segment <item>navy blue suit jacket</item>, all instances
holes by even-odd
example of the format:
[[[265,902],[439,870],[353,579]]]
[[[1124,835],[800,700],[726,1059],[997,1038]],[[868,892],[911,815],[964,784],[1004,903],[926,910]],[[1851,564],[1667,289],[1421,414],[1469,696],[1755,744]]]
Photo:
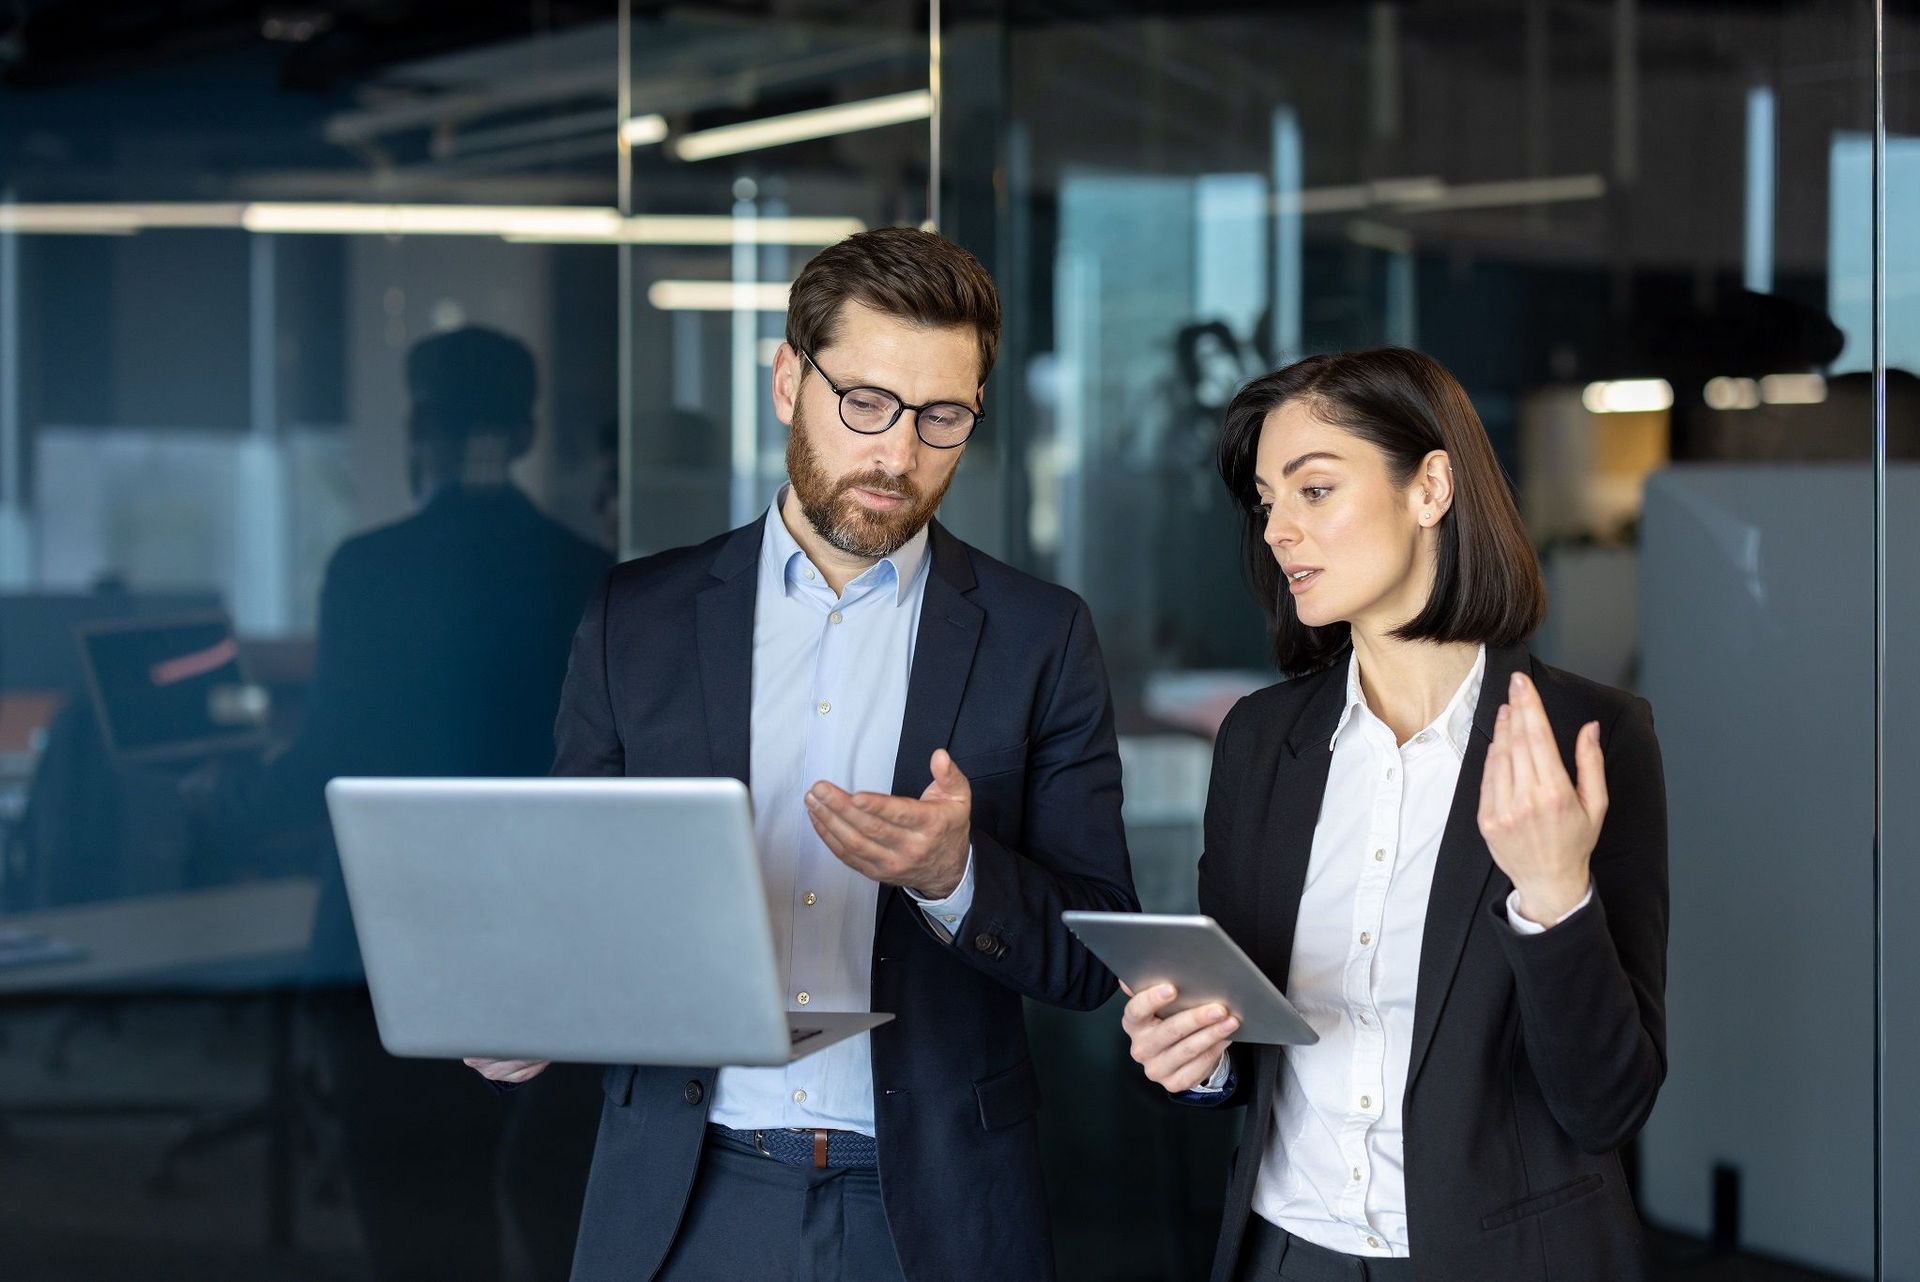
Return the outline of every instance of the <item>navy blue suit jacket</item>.
[[[897,1016],[870,1036],[882,1190],[891,1232],[908,1282],[1054,1276],[1036,1140],[1037,1085],[1023,1026],[1022,997],[1089,1010],[1113,993],[1115,979],[1059,922],[1062,909],[1137,909],[1121,823],[1121,774],[1106,678],[1087,607],[1072,593],[1014,570],[961,543],[937,524],[930,526],[930,565],[892,791],[917,798],[930,782],[930,755],[945,746],[973,784],[974,903],[949,942],[901,890],[882,888],[873,942],[871,1008]],[[747,781],[750,761],[751,658],[762,525],[759,521],[705,543],[617,566],[589,605],[576,636],[557,723],[554,774],[580,776],[729,776]],[[652,1278],[671,1247],[694,1181],[717,1069],[612,1067],[575,1260],[575,1282]]]

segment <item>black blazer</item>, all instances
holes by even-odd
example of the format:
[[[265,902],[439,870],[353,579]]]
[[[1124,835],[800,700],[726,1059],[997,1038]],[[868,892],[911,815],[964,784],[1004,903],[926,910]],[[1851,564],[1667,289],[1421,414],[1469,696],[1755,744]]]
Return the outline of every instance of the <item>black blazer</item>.
[[[1648,1117],[1666,1070],[1664,996],[1668,903],[1665,797],[1660,756],[1646,701],[1538,663],[1519,647],[1488,650],[1483,690],[1435,868],[1419,968],[1404,1122],[1404,1152],[1411,1255],[1420,1282],[1628,1282],[1645,1276],[1639,1228],[1617,1153]],[[1256,693],[1235,705],[1217,740],[1199,879],[1199,901],[1283,989],[1288,976],[1295,926],[1345,690],[1345,663]],[[1478,798],[1495,716],[1517,669],[1535,680],[1570,773],[1576,734],[1586,721],[1599,720],[1611,803],[1592,861],[1594,901],[1575,917],[1538,936],[1520,936],[1504,918],[1511,882],[1494,866],[1477,825]],[[1250,1105],[1230,1184],[1212,1279],[1230,1282],[1248,1221],[1257,1171],[1269,1144],[1283,1049],[1241,1047],[1233,1102]]]
[[[1036,1139],[1037,1084],[1023,1025],[1022,996],[1077,1009],[1098,1007],[1116,987],[1113,977],[1059,922],[1062,909],[1137,909],[1121,823],[1121,775],[1108,689],[1088,610],[1076,596],[997,562],[931,525],[930,562],[892,792],[917,797],[930,782],[930,754],[944,745],[972,782],[975,893],[970,911],[949,943],[902,891],[882,889],[875,923],[871,1007],[897,1016],[870,1035],[883,1202],[901,1264],[909,1282],[1052,1278],[1053,1265]],[[577,633],[558,720],[556,775],[749,776],[752,653],[761,521],[705,543],[618,566],[590,604]],[[575,1258],[575,1282],[650,1279],[670,1249],[695,1178],[716,1069],[612,1067]]]

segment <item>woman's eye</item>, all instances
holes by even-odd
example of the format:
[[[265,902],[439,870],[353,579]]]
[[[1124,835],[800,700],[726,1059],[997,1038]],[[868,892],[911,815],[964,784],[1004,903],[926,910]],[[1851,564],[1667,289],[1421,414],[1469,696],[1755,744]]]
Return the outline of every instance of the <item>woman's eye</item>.
[[[1310,486],[1302,489],[1301,493],[1310,502],[1318,502],[1331,492],[1329,487]]]
[[[1270,518],[1273,505],[1269,502],[1256,502],[1251,509],[1254,516],[1263,522]]]

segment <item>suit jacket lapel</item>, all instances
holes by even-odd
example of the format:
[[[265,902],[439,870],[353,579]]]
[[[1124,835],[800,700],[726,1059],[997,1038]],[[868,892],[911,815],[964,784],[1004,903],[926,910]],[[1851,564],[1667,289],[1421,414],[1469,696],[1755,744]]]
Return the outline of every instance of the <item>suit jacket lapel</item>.
[[[1425,923],[1418,977],[1408,1087],[1416,1081],[1430,1045],[1471,929],[1484,906],[1495,867],[1478,827],[1477,816],[1482,778],[1497,711],[1504,702],[1511,674],[1528,666],[1528,654],[1524,646],[1489,649],[1468,749],[1464,756],[1435,867]]]
[[[1300,680],[1321,682],[1310,695],[1284,741],[1255,761],[1256,778],[1270,779],[1262,820],[1250,830],[1265,833],[1259,853],[1254,960],[1279,988],[1286,990],[1301,898],[1310,862],[1314,835],[1330,771],[1333,734],[1343,707],[1345,688],[1345,661],[1324,672]],[[1283,1050],[1264,1047],[1257,1058],[1260,1090],[1270,1092],[1277,1084]],[[1295,912],[1275,911],[1275,905],[1294,905]]]
[[[696,595],[696,622],[700,675],[708,737],[711,774],[749,782],[751,752],[752,652],[758,577],[756,573],[766,517],[734,531],[715,558],[710,571],[715,581]]]
[[[934,750],[949,745],[984,622],[984,610],[965,596],[977,585],[966,548],[936,522],[929,525],[929,568],[903,717],[892,792],[900,796],[919,797],[931,781],[930,759]]]

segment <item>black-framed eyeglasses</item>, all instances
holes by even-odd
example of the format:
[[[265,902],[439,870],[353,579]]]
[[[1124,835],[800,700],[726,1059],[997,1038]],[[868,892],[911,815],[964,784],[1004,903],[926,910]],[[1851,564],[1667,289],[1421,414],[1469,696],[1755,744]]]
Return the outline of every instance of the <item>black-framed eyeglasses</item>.
[[[909,404],[887,389],[865,386],[843,388],[836,384],[806,351],[800,349],[799,353],[839,398],[840,417],[847,428],[857,433],[868,435],[882,434],[891,429],[905,412],[914,411],[916,432],[921,441],[933,448],[952,449],[965,443],[984,416],[983,412],[957,402],[936,402],[923,405]]]

